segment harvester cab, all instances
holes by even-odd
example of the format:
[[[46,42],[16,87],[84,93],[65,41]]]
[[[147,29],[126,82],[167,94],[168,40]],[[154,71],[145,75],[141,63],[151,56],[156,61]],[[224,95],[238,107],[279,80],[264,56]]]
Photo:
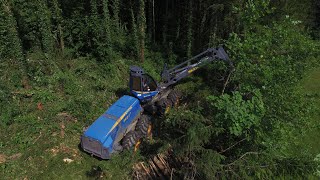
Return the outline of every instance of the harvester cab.
[[[156,81],[149,75],[145,73],[143,69],[137,66],[131,66],[130,69],[130,82],[129,80],[130,91],[132,94],[142,102],[146,102],[150,100],[156,95],[159,93],[158,85]]]

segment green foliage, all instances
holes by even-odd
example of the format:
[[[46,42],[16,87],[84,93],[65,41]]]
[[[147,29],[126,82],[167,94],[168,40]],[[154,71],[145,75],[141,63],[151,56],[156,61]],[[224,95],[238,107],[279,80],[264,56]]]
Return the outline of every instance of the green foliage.
[[[217,113],[214,115],[215,123],[219,124],[219,126],[229,130],[230,134],[238,136],[245,134],[248,134],[248,132],[252,127],[256,127],[260,125],[260,122],[265,112],[264,104],[263,102],[261,93],[258,91],[254,91],[253,94],[254,94],[252,98],[248,100],[244,100],[242,95],[238,92],[236,92],[231,96],[227,94],[217,97],[213,96],[209,96],[208,99],[212,109]]]
[[[12,3],[4,0],[2,2],[1,0],[0,15],[0,20],[1,18],[0,27],[0,54],[1,60],[8,59],[15,59],[22,60],[23,58],[22,48],[21,45],[21,41],[18,34],[17,27],[17,23],[13,15],[12,10]]]
[[[292,133],[298,129],[302,130],[308,124],[310,117],[310,107],[303,97],[294,92],[296,84],[304,74],[305,71],[316,63],[315,59],[319,54],[317,48],[319,45],[306,36],[299,32],[299,28],[291,18],[284,18],[281,24],[276,22],[271,25],[260,27],[258,32],[249,33],[242,39],[236,35],[232,35],[228,42],[228,46],[231,52],[236,55],[236,70],[233,79],[241,84],[241,90],[245,91],[248,89],[257,88],[261,89],[264,101],[266,111],[263,123],[268,134],[265,138],[271,140],[269,145],[273,150],[278,149],[274,152],[280,152],[284,153],[283,149],[286,149],[287,142],[289,137],[295,139],[298,135]],[[275,141],[275,137],[280,138]]]
[[[174,151],[180,156],[178,157],[183,157],[187,161],[194,161],[197,170],[200,175],[206,177],[206,178],[213,177],[221,167],[220,168],[220,164],[225,158],[214,150],[206,147],[211,146],[214,137],[223,132],[222,128],[215,127],[213,119],[207,119],[196,111],[192,111],[185,109],[179,109],[176,111],[172,111],[169,115],[164,121],[163,124],[165,132],[163,134],[173,147]],[[181,169],[181,174],[192,174],[194,170],[192,167],[186,168]]]
[[[51,14],[48,8],[47,3],[41,2],[43,3],[39,3],[37,8],[39,8],[38,21],[39,33],[41,42],[41,46],[42,50],[46,53],[53,53],[54,43],[53,35],[51,31]]]
[[[16,0],[14,3],[14,10],[16,13],[19,31],[19,33],[22,37],[22,43],[24,44],[24,48],[28,50],[30,49],[37,50],[39,49],[46,53],[53,53],[54,43],[53,36],[51,30],[51,15],[50,11],[46,2],[42,2],[38,3],[35,1]]]
[[[117,28],[121,27],[120,26],[119,14],[120,8],[120,0],[113,0],[113,6],[112,4],[113,13],[113,17]]]
[[[248,0],[244,4],[240,5],[245,7],[240,7],[234,6],[233,9],[239,15],[240,19],[239,19],[244,27],[244,31],[247,32],[247,31],[252,29],[256,26],[260,24],[264,17],[269,14],[272,13],[273,8],[270,8],[270,0]]]
[[[110,32],[109,28],[110,24],[109,19],[109,15],[108,11],[106,11],[108,7],[108,1],[104,1],[104,11],[104,18],[101,17],[98,12],[98,5],[96,1],[97,0],[91,0],[91,12],[89,20],[89,33],[92,32],[92,35],[90,39],[89,48],[93,50],[92,51],[93,55],[99,59],[97,60],[109,62],[107,61],[109,60],[105,59],[109,54],[111,41],[110,40]]]
[[[281,22],[275,22],[267,26],[257,27],[255,32],[248,32],[243,38],[233,34],[227,43],[232,53],[236,55],[235,61],[237,66],[233,79],[241,84],[240,91],[245,91],[249,89],[256,88],[260,89],[265,107],[265,115],[262,122],[261,127],[263,127],[262,136],[264,140],[263,143],[272,154],[276,155],[280,154],[290,158],[296,163],[301,162],[300,156],[309,157],[308,152],[304,152],[298,146],[300,138],[310,126],[310,113],[313,105],[309,102],[300,94],[295,91],[296,83],[303,77],[306,70],[319,63],[316,59],[319,58],[318,43],[312,40],[306,35],[302,33],[296,21],[289,18],[283,18]],[[294,168],[290,166],[288,161],[283,161],[283,167],[290,171]],[[299,152],[292,151],[292,149],[300,149]]]

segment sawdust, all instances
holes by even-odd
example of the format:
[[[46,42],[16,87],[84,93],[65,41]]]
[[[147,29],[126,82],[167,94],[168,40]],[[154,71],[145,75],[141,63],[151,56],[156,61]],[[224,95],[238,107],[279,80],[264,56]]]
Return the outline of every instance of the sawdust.
[[[3,154],[0,154],[0,164],[3,163],[5,163],[7,158],[7,156]]]
[[[60,153],[66,154],[74,158],[78,158],[80,157],[79,150],[77,149],[71,148],[63,144],[58,145],[60,146],[56,146],[50,149],[46,150],[47,151],[51,152],[53,156],[55,156]]]
[[[15,154],[9,157],[8,159],[13,160],[19,159],[22,155],[22,153],[19,153]]]
[[[63,122],[60,124],[60,134],[61,138],[64,138],[65,132],[65,126]]]
[[[73,116],[66,112],[61,112],[57,114],[57,119],[62,121],[77,122],[78,121],[77,118],[73,117]]]
[[[22,153],[16,153],[18,154],[14,154],[10,156],[7,156],[3,154],[0,154],[0,164],[4,163],[10,160],[14,160],[19,159],[22,155]]]
[[[69,158],[64,158],[63,160],[64,162],[69,164],[70,163],[74,161],[75,160],[73,160]]]

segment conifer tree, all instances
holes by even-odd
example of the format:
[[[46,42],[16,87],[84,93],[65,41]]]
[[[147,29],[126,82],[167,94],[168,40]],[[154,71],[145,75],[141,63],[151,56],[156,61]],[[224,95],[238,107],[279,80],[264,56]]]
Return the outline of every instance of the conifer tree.
[[[53,35],[51,29],[51,15],[50,11],[46,2],[42,2],[37,5],[37,14],[39,31],[41,43],[41,48],[43,52],[48,53],[53,53],[54,43]]]
[[[192,55],[193,36],[193,0],[189,0],[189,13],[187,21],[188,23],[187,40],[187,57],[191,57]]]
[[[131,7],[131,15],[132,23],[131,21],[132,25],[132,38],[134,49],[133,47],[134,51],[134,55],[138,57],[139,57],[139,37],[138,32],[137,25],[133,9]]]
[[[63,54],[65,44],[64,46],[63,30],[62,25],[63,24],[62,9],[60,7],[58,0],[53,0],[52,3],[52,17],[54,25],[55,33],[56,34],[55,36],[57,39],[58,44],[62,54]]]
[[[168,5],[169,7],[168,2],[169,4],[168,0],[165,0],[165,12],[163,14],[164,20],[162,34],[162,42],[165,47],[167,44],[167,39],[168,23]]]
[[[115,22],[116,28],[117,30],[120,26],[119,14],[120,8],[120,0],[113,0],[113,4],[112,8],[113,12],[113,17]]]
[[[1,0],[0,15],[0,20],[1,18],[0,25],[0,57],[3,58],[12,58],[16,59],[21,60],[23,59],[23,55],[21,43],[18,32],[17,27],[17,23],[13,15],[12,8],[12,4],[6,0]]]
[[[109,53],[111,51],[112,43],[111,39],[110,20],[110,16],[108,7],[109,3],[108,0],[103,0],[103,16],[104,20],[103,20],[105,36],[105,42]]]

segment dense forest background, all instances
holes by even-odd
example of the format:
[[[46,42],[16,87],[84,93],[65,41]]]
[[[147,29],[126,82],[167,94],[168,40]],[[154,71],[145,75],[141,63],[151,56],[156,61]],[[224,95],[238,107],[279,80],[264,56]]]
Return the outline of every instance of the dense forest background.
[[[77,178],[82,177],[126,179],[131,177],[133,164],[147,159],[158,153],[173,150],[175,156],[183,160],[183,165],[172,174],[175,178],[198,179],[232,178],[239,179],[251,178],[268,179],[273,177],[286,178],[315,178],[320,175],[319,165],[320,161],[320,125],[320,86],[320,1],[316,0],[184,0],[76,0],[27,0],[1,0],[0,15],[0,173],[5,179],[20,178]],[[123,152],[109,161],[100,161],[80,151],[78,146],[82,128],[89,125],[115,101],[121,93],[127,90],[129,65],[138,64],[158,80],[164,62],[171,66],[197,54],[210,47],[223,45],[236,67],[233,72],[224,64],[218,62],[208,65],[176,87],[184,94],[181,104],[164,118],[155,120],[154,137],[144,144],[138,153]],[[73,160],[69,165],[61,160],[67,157]]]

